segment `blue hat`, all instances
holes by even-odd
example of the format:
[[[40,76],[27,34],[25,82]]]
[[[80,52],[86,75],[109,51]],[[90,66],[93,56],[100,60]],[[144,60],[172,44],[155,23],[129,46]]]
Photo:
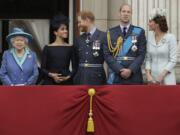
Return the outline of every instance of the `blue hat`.
[[[25,32],[21,29],[16,27],[14,28],[13,29],[12,33],[9,34],[6,38],[7,42],[10,43],[11,43],[11,38],[12,38],[16,36],[22,36],[28,39],[28,41],[32,41],[33,38],[31,34]]]

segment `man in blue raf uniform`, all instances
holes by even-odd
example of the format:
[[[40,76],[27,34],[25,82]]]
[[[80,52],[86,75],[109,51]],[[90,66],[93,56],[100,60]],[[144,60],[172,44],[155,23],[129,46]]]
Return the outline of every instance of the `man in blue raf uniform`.
[[[110,29],[107,33],[107,42],[105,43],[104,50],[105,59],[109,67],[107,84],[141,84],[143,83],[143,79],[142,75],[141,66],[144,60],[146,51],[146,39],[144,30],[141,28],[130,24],[130,19],[132,14],[130,5],[125,4],[121,6],[119,11],[120,15],[120,25]]]
[[[94,24],[95,17],[94,17],[93,13],[92,13],[88,11],[84,11],[80,13],[78,17],[78,26],[81,32],[83,32],[83,34],[78,38],[77,39],[75,45],[74,44],[76,51],[77,65],[78,69],[76,74],[74,78],[74,84],[80,84],[99,85],[104,84],[106,83],[106,79],[105,72],[103,66],[104,61],[103,52],[103,47],[104,43],[103,43],[106,39],[106,34],[103,32],[97,29]]]

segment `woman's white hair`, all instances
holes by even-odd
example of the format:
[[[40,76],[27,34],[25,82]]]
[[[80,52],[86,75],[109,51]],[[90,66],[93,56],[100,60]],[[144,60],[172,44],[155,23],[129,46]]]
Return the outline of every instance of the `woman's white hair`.
[[[16,36],[10,39],[10,43],[13,44],[14,39],[17,37],[21,37],[25,40],[25,44],[28,44],[29,41],[28,38],[27,38],[23,36]]]

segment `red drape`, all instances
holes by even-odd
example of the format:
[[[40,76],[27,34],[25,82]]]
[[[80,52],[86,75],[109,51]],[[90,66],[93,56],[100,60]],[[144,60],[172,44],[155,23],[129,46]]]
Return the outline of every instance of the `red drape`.
[[[89,86],[32,86],[28,87],[0,87],[0,135],[180,135],[180,86],[100,86],[94,87],[96,90],[96,94],[93,98],[93,116],[95,128],[95,133],[90,134],[86,133],[86,129],[89,109],[89,97],[87,93]]]

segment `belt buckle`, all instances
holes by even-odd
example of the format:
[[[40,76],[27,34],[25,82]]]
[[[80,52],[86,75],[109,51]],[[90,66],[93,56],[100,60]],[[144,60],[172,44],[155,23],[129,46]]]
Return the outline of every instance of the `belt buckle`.
[[[127,60],[128,60],[128,57],[126,56],[122,59]]]
[[[85,63],[84,66],[87,67],[90,65],[87,63]]]

